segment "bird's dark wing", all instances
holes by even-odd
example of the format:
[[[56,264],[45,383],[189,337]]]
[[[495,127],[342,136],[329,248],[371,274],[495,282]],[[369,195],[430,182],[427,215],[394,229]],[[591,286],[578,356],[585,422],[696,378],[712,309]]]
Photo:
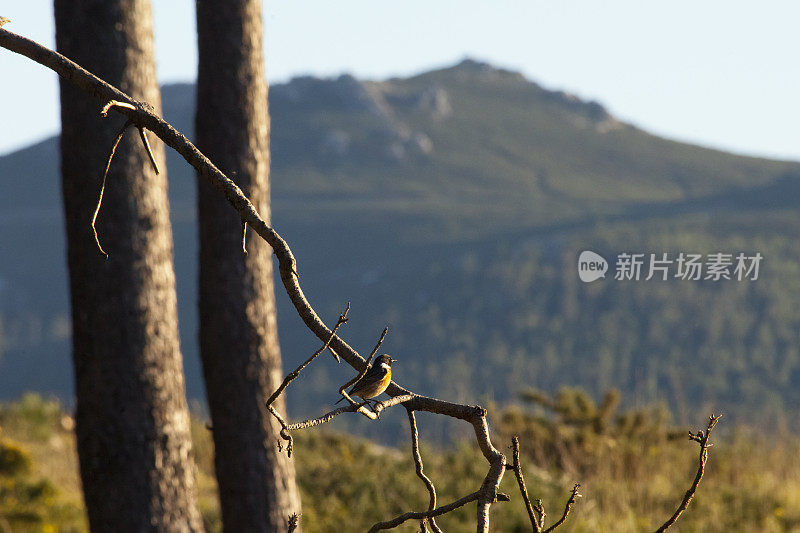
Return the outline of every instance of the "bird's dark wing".
[[[380,381],[384,379],[389,371],[381,366],[377,366],[373,365],[362,378],[355,383],[348,392],[348,395],[353,395],[354,391],[358,391],[364,384]],[[342,397],[335,403],[337,404],[346,398]]]

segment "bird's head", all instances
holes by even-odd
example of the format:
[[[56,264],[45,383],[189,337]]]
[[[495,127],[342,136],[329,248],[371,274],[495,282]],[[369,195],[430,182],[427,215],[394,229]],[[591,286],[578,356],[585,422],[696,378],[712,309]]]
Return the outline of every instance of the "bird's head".
[[[397,361],[393,359],[387,354],[383,354],[378,357],[374,363],[374,365],[379,366],[385,366],[385,368],[391,368],[391,364]]]

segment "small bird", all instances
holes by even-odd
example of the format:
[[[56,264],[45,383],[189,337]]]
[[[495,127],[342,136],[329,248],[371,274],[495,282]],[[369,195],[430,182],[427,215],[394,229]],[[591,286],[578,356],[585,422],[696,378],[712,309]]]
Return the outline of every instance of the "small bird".
[[[374,361],[364,376],[357,382],[353,386],[349,392],[349,396],[358,396],[365,400],[367,400],[378,396],[385,391],[391,381],[391,364],[396,361],[386,354],[382,354]],[[346,398],[343,397],[335,403],[337,404]]]

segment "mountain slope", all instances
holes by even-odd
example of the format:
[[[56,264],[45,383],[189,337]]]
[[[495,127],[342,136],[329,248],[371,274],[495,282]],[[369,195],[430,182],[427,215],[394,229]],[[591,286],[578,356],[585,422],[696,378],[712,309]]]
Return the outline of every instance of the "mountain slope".
[[[354,305],[343,335],[367,352],[386,322],[391,330],[384,348],[399,359],[398,380],[423,392],[471,402],[487,394],[503,402],[527,384],[549,389],[578,383],[594,391],[618,385],[636,402],[666,399],[686,417],[709,401],[747,419],[800,407],[800,338],[798,257],[800,164],[743,157],[658,138],[613,118],[601,105],[537,86],[518,74],[468,60],[457,65],[406,79],[362,83],[349,76],[328,80],[301,78],[271,88],[274,225],[295,250],[305,291],[326,320],[335,318],[348,300]],[[69,396],[67,301],[55,138],[0,159],[0,175],[9,192],[0,199],[0,398],[33,388]],[[766,257],[761,279],[751,283],[627,282],[579,283],[576,273],[577,254],[590,248],[609,257],[618,252],[761,252]],[[191,395],[202,396],[196,357],[194,186],[191,169],[172,152],[168,157],[182,336]],[[315,411],[335,398],[336,385],[348,376],[347,370],[324,361],[299,383],[309,389],[292,397],[299,412]],[[279,293],[279,325],[286,367],[300,361],[317,347]],[[190,133],[194,100],[190,84],[164,87],[164,116],[181,130]],[[87,170],[87,179],[99,179],[103,169]]]

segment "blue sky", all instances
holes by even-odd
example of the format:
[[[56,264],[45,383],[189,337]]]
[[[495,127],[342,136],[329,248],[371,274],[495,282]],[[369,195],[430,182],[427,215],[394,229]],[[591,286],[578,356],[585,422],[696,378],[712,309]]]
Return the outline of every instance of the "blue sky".
[[[719,0],[658,2],[577,0],[539,1],[410,0],[390,2],[382,0],[278,0],[265,3],[267,73],[273,84],[301,74],[328,76],[349,72],[363,78],[377,79],[407,75],[456,62],[468,56],[518,71],[544,85],[600,101],[617,117],[664,136],[742,153],[800,160],[800,69],[798,65],[800,2]],[[53,73],[0,48],[0,103],[0,155],[58,132],[57,82]],[[161,82],[192,80],[196,71],[193,1],[187,0],[154,0],[158,68]],[[51,1],[19,0],[0,4],[0,15],[13,19],[6,28],[52,46],[54,41]]]

